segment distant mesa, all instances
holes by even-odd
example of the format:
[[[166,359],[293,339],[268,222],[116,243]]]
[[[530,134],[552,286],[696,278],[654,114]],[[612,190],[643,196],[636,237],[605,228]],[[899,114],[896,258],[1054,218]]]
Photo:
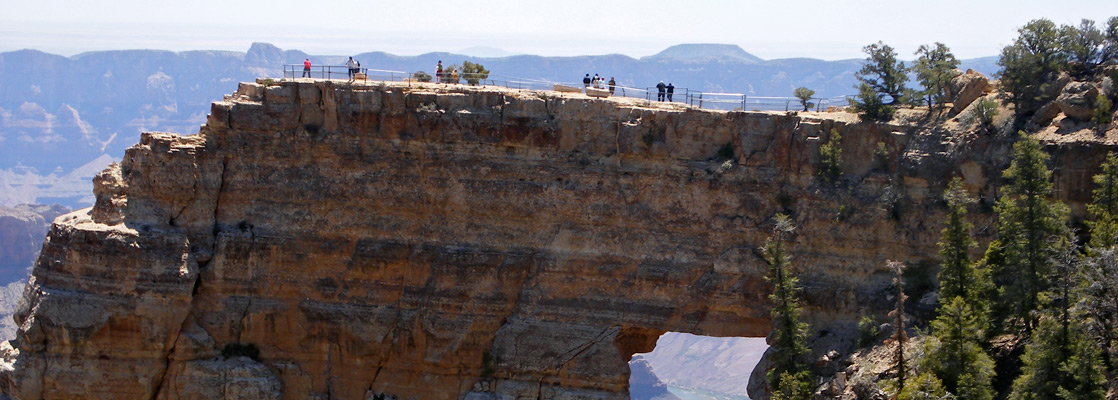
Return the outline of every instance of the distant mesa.
[[[745,51],[737,45],[727,44],[680,44],[668,48],[654,55],[640,58],[644,61],[655,61],[664,60],[690,62],[727,61],[748,64],[756,64],[766,61]]]

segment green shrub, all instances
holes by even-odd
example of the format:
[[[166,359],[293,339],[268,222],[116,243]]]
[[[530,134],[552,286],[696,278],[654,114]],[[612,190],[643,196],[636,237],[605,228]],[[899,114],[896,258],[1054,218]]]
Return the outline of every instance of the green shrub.
[[[841,146],[841,134],[835,129],[832,128],[829,141],[820,146],[820,164],[819,174],[827,183],[835,183],[840,179],[843,173],[841,166],[842,151]]]
[[[964,115],[964,122],[968,124],[973,123],[978,123],[980,127],[989,130],[993,125],[995,118],[998,114],[998,105],[996,101],[988,98],[978,99],[965,117]]]
[[[1100,93],[1096,99],[1096,108],[1095,106],[1093,121],[1101,128],[1107,126],[1111,121],[1112,115],[1111,110],[1112,104],[1106,95]]]
[[[432,82],[432,76],[423,71],[418,71],[413,73],[411,78],[415,81],[420,82]]]
[[[467,61],[463,61],[461,73],[463,78],[471,85],[477,85],[481,81],[487,79],[490,72],[489,70],[485,69],[483,65],[474,63]]]
[[[884,142],[877,142],[873,154],[874,160],[876,168],[887,173],[890,161],[889,152]]]
[[[863,315],[860,319],[857,326],[858,332],[858,348],[864,348],[873,345],[881,332],[880,327],[873,318]]]
[[[850,109],[858,114],[860,119],[864,122],[885,121],[891,120],[895,112],[893,107],[884,103],[880,94],[867,84],[862,84],[859,88],[859,93],[855,98],[849,99]]]

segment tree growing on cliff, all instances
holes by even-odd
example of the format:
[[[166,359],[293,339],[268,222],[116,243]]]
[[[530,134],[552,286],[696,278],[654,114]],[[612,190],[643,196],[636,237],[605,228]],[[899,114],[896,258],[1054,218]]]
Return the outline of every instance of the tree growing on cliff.
[[[766,278],[772,285],[772,293],[768,296],[773,305],[771,313],[773,324],[771,348],[771,368],[766,375],[770,385],[776,384],[773,394],[783,399],[809,399],[811,392],[811,377],[809,371],[800,359],[809,351],[806,345],[807,333],[807,324],[800,321],[799,291],[798,280],[789,270],[789,258],[784,247],[785,237],[790,234],[795,228],[790,218],[782,213],[775,217],[775,224],[772,235],[767,241],[763,249],[764,258],[769,265],[769,272]]]
[[[999,73],[1002,89],[1010,94],[1009,100],[1015,105],[1019,121],[1031,115],[1042,105],[1053,99],[1055,95],[1050,87],[1056,79],[1057,73],[1062,69],[1066,59],[1063,55],[1059,41],[1060,31],[1053,22],[1046,19],[1037,19],[1030,22],[1018,30],[1018,36],[1012,44],[1003,48],[998,63],[1002,68]]]
[[[890,336],[890,340],[894,346],[891,369],[895,372],[895,387],[898,392],[904,392],[909,367],[905,352],[905,346],[908,341],[906,326],[905,305],[907,298],[905,294],[903,276],[905,264],[894,261],[888,261],[887,266],[894,274],[893,282],[895,307],[888,315],[893,318],[894,333]]]
[[[892,106],[885,104],[880,93],[876,92],[870,85],[864,83],[858,86],[859,94],[852,98],[848,99],[849,105],[851,110],[859,115],[859,119],[864,122],[889,121],[893,117],[895,110]]]
[[[832,183],[837,183],[843,173],[841,168],[842,154],[841,142],[842,138],[837,129],[831,128],[829,140],[820,146],[820,163],[819,174],[825,182]]]
[[[876,92],[890,96],[890,105],[895,105],[903,103],[903,96],[906,90],[905,84],[908,80],[906,67],[903,62],[896,60],[897,53],[893,48],[880,42],[862,47],[867,56],[866,61],[855,77],[863,84],[867,85]]]
[[[988,323],[986,317],[987,303],[984,299],[989,288],[988,277],[970,261],[969,252],[974,243],[970,236],[971,225],[966,221],[967,207],[974,201],[966,192],[961,179],[953,178],[943,196],[948,206],[948,219],[941,233],[940,254],[943,259],[939,275],[941,304],[937,310],[937,317],[932,323],[932,334],[925,342],[925,356],[920,362],[923,371],[932,373],[941,380],[946,390],[962,398],[988,400],[993,398],[994,394],[991,384],[994,374],[994,363],[981,346]]]
[[[942,43],[936,42],[933,46],[921,45],[914,54],[919,56],[912,67],[917,79],[924,88],[918,93],[931,110],[932,105],[945,103],[950,82],[955,76],[955,70],[958,66],[959,62],[947,46]]]
[[[984,293],[988,290],[988,276],[971,260],[969,255],[974,243],[970,235],[971,224],[966,221],[967,207],[974,202],[963,186],[963,181],[957,177],[951,180],[943,196],[948,208],[948,218],[942,231],[939,244],[942,261],[938,279],[940,283],[940,299],[949,299],[960,297],[977,310],[985,310],[985,306],[975,307],[983,302]]]
[[[1082,19],[1080,25],[1064,25],[1060,27],[1059,38],[1061,47],[1071,65],[1070,72],[1080,76],[1088,76],[1094,74],[1099,66],[1104,60],[1104,46],[1105,40],[1102,32],[1096,26],[1094,20]]]
[[[1092,202],[1087,206],[1087,210],[1091,217],[1086,223],[1090,230],[1089,251],[1093,249],[1104,249],[1115,245],[1118,241],[1118,157],[1111,151],[1106,157],[1101,165],[1101,172],[1092,178],[1094,185]]]
[[[490,71],[485,69],[483,65],[474,63],[467,61],[463,61],[462,70],[462,75],[470,85],[477,85],[479,82],[488,78]]]
[[[976,400],[988,400],[994,397],[992,381],[995,374],[993,361],[985,352],[981,345],[985,328],[985,324],[979,313],[975,312],[963,297],[957,296],[950,299],[939,307],[937,317],[932,323],[932,335],[925,341],[925,356],[921,361],[922,370],[931,372],[942,381],[947,391],[966,398]]]
[[[1033,311],[1040,307],[1040,294],[1049,288],[1054,259],[1059,252],[1059,238],[1065,237],[1068,209],[1061,204],[1047,199],[1052,190],[1051,173],[1045,164],[1049,156],[1041,150],[1039,142],[1021,132],[1018,142],[1014,144],[1014,159],[1002,175],[1010,182],[1006,187],[1004,195],[995,207],[998,216],[997,229],[997,238],[987,249],[986,261],[991,270],[998,293],[995,306],[1002,328],[1017,327],[1022,332],[1029,332],[1036,326],[1037,318]]]
[[[799,99],[802,107],[805,112],[815,105],[815,104],[810,101],[816,92],[805,87],[799,87],[794,90],[794,97]]]

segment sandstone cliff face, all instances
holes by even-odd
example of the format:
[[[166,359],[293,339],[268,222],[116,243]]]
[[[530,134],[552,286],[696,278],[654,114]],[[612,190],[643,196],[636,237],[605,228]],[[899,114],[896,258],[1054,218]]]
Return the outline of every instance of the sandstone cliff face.
[[[943,211],[936,198],[949,176],[963,176],[976,194],[995,195],[998,171],[1008,163],[1009,140],[898,125],[859,125],[852,116],[704,111],[498,89],[345,85],[310,81],[269,86],[242,84],[237,93],[213,105],[209,120],[197,136],[150,133],[94,181],[97,205],[56,219],[15,318],[21,329],[0,382],[5,392],[21,399],[92,398],[363,398],[382,393],[405,399],[625,399],[631,354],[650,351],[661,333],[672,331],[718,336],[765,336],[769,329],[765,265],[758,255],[776,212],[791,212],[799,227],[791,245],[816,337],[843,352],[852,345],[854,315],[888,307],[885,259],[932,263]],[[1053,144],[1060,195],[1077,205],[1089,192],[1088,179],[1108,146],[1097,139]],[[815,179],[818,147],[832,128],[843,132],[845,182],[837,189]],[[892,155],[880,166],[871,154],[879,141]],[[717,155],[726,143],[735,151],[728,169]],[[229,350],[258,349],[254,358]]]

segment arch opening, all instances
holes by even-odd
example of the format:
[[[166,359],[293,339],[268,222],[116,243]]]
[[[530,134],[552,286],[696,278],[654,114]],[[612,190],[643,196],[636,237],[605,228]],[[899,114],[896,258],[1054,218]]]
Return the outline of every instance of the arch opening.
[[[750,376],[768,347],[764,338],[748,337],[714,337],[675,332],[667,332],[660,336],[652,350],[647,353],[635,353],[629,362],[630,372],[630,398],[635,400],[749,400],[747,390]]]

